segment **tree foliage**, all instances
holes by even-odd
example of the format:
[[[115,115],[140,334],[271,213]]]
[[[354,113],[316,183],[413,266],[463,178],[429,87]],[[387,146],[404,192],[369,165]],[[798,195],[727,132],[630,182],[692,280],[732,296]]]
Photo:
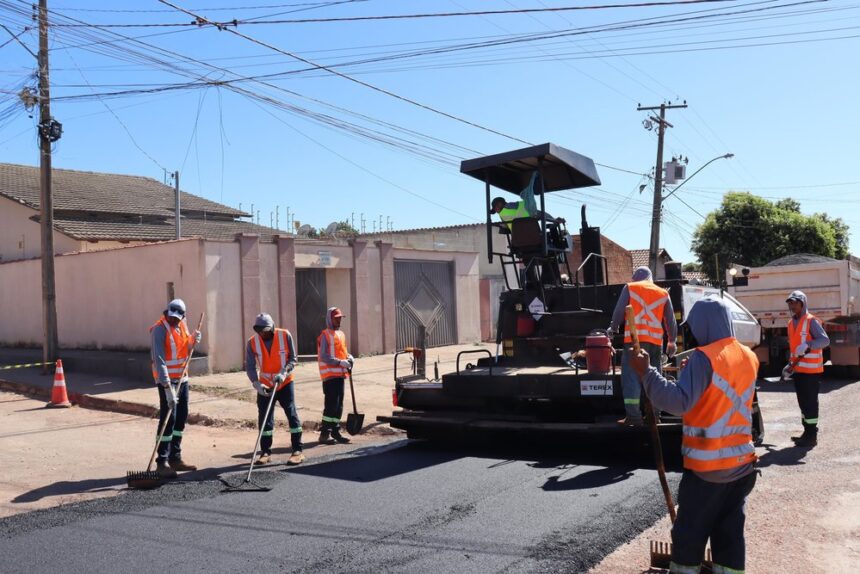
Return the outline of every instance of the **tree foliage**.
[[[751,266],[761,266],[771,261],[790,254],[807,253],[842,259],[848,254],[848,225],[840,219],[831,219],[825,214],[806,216],[800,213],[800,203],[790,198],[772,202],[745,192],[730,192],[725,195],[721,205],[718,209],[708,214],[704,223],[698,226],[694,234],[691,248],[702,264],[702,269],[713,279],[722,279],[723,270],[733,263]]]

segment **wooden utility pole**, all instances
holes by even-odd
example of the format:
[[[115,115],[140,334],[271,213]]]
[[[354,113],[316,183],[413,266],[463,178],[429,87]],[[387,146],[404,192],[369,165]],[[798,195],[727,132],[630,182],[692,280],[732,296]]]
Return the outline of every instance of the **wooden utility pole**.
[[[58,352],[58,332],[56,302],[54,257],[51,146],[59,138],[61,131],[60,125],[53,121],[50,111],[50,98],[48,36],[48,17],[47,0],[40,0],[38,13],[39,31],[39,51],[38,55],[39,75],[39,96],[40,118],[38,129],[40,148],[40,211],[43,312],[43,329],[44,333],[43,352],[43,363],[55,362]],[[42,370],[48,372],[47,363]]]
[[[175,239],[181,239],[181,220],[180,222],[181,212],[180,187],[179,182],[179,172],[178,170],[174,172],[175,194]]]
[[[655,171],[654,198],[653,200],[650,245],[649,250],[649,267],[654,278],[657,279],[657,262],[659,250],[661,213],[662,213],[663,155],[665,128],[674,126],[665,120],[665,113],[667,109],[686,108],[688,104],[684,103],[679,105],[663,104],[659,106],[644,107],[639,105],[637,111],[647,111],[660,110],[659,118],[651,115],[651,120],[658,124],[658,144]]]

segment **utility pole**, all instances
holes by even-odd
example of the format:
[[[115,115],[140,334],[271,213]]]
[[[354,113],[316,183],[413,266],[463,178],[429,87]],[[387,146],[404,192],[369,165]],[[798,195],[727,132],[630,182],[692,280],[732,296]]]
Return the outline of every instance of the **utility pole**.
[[[62,130],[60,124],[54,121],[50,112],[49,58],[48,45],[48,17],[47,0],[40,0],[38,12],[39,32],[39,52],[38,56],[39,74],[39,96],[40,118],[38,129],[40,148],[40,198],[41,260],[43,307],[43,329],[44,333],[43,352],[43,363],[49,363],[57,360],[58,342],[58,331],[56,303],[53,228],[53,212],[51,150],[52,143],[59,139]],[[48,372],[48,365],[44,365],[43,372]]]
[[[178,170],[173,173],[175,189],[175,239],[181,239],[181,224],[180,220],[181,214],[181,201],[180,196],[179,175],[180,175]]]
[[[279,207],[280,206],[276,205],[275,214],[275,229],[276,229],[280,230],[279,223]]]
[[[649,118],[658,124],[658,143],[655,173],[654,195],[652,213],[651,232],[649,252],[649,267],[655,280],[657,277],[657,262],[659,250],[660,232],[660,224],[662,211],[663,155],[664,136],[666,127],[674,127],[665,120],[666,109],[687,108],[686,100],[683,104],[669,104],[663,103],[658,106],[645,107],[638,105],[637,111],[649,111],[660,110],[659,118],[653,115]],[[646,129],[651,129],[647,122]]]

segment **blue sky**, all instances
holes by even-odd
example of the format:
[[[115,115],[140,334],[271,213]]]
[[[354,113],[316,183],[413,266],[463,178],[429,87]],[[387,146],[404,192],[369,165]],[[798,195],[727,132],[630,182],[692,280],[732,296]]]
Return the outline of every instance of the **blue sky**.
[[[860,2],[783,0],[706,2],[646,7],[387,20],[239,25],[236,30],[270,47],[210,27],[132,27],[127,25],[188,23],[192,18],[152,0],[101,2],[90,0],[49,0],[55,24],[122,24],[113,28],[58,27],[51,30],[52,112],[65,128],[55,150],[54,167],[142,175],[163,179],[165,170],[180,170],[183,190],[259,214],[267,226],[278,206],[280,227],[286,228],[286,211],[317,227],[352,217],[370,233],[379,220],[398,229],[467,223],[483,219],[483,186],[458,172],[460,159],[505,151],[548,140],[590,157],[600,164],[601,187],[548,196],[547,210],[578,228],[579,205],[587,203],[590,223],[628,249],[648,248],[650,227],[651,173],[656,156],[656,132],[646,130],[636,105],[688,102],[689,108],[669,111],[665,156],[688,156],[688,175],[716,156],[734,153],[707,166],[666,202],[661,244],[678,260],[690,261],[690,234],[727,190],[747,190],[770,199],[794,197],[806,213],[825,212],[852,225],[852,248],[857,252],[860,211],[858,80],[856,57],[860,43]],[[280,20],[596,6],[603,2],[586,0],[370,0],[346,2],[303,0],[170,0],[212,20]],[[0,161],[35,165],[39,161],[34,123],[14,95],[25,85],[33,85],[34,59],[14,40],[0,47]],[[16,35],[29,23],[27,1],[1,0],[0,21]],[[284,51],[415,102],[410,103],[320,69],[296,72],[306,67]],[[212,82],[293,71],[272,79],[216,85]],[[495,47],[449,50],[450,46],[505,41]],[[19,38],[35,52],[38,38],[32,29]],[[557,38],[513,42],[509,40],[553,32]],[[408,58],[403,54],[432,49],[438,53]],[[151,91],[187,82],[186,89]],[[458,121],[414,104],[420,104],[463,120]],[[0,46],[12,37],[0,28]],[[382,61],[345,64],[383,56]]]

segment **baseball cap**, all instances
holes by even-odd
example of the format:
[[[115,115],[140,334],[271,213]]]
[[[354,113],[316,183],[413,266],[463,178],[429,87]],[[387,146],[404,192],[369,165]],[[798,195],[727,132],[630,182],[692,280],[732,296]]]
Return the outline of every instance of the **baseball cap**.
[[[176,318],[181,320],[185,317],[186,311],[186,307],[184,301],[180,299],[173,299],[168,305],[166,312],[167,316]]]
[[[340,308],[334,307],[331,313],[331,317],[333,318],[338,317],[343,317],[344,315]]]
[[[268,313],[262,313],[257,315],[255,320],[254,327],[255,330],[274,330],[274,322],[272,318]]]
[[[805,294],[801,291],[797,290],[793,291],[785,301],[788,302],[793,300],[796,301],[803,302],[805,298]]]

